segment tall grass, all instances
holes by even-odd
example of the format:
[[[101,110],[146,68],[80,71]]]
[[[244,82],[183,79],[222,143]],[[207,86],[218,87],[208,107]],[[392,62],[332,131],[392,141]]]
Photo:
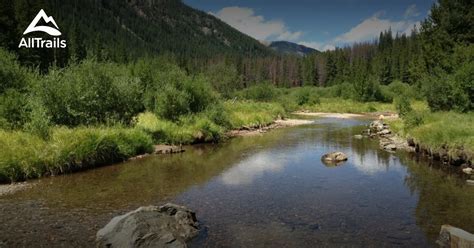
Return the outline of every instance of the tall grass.
[[[382,112],[389,111],[394,112],[395,108],[393,104],[389,103],[371,102],[361,102],[348,99],[336,98],[321,98],[319,104],[309,105],[305,105],[300,108],[314,112],[324,112],[347,113],[355,113],[378,112]]]
[[[223,105],[212,108],[198,114],[183,116],[174,122],[163,119],[154,114],[149,112],[138,115],[135,120],[135,126],[140,129],[150,134],[155,142],[159,143],[176,144],[190,144],[200,142],[213,142],[217,141],[223,137],[226,131],[233,129],[237,129],[246,126],[250,127],[267,125],[273,122],[279,116],[284,116],[285,112],[282,106],[276,103],[267,103],[248,101],[226,101]]]
[[[443,147],[448,149],[448,152],[453,152],[461,147],[471,160],[474,156],[474,112],[464,114],[452,112],[433,112],[425,111],[421,113],[423,117],[423,124],[416,126],[410,125],[404,120],[400,120],[392,121],[391,124],[392,129],[405,136],[414,138],[416,142],[432,149],[437,150]]]
[[[0,145],[3,149],[0,150],[0,182],[4,182],[17,181],[40,177],[46,175],[52,175],[90,168],[110,163],[124,160],[132,156],[152,151],[152,140],[146,133],[138,129],[129,129],[120,127],[110,128],[95,128],[82,127],[74,129],[62,128],[53,128],[50,140],[44,140],[34,135],[18,131],[14,132],[0,131]]]

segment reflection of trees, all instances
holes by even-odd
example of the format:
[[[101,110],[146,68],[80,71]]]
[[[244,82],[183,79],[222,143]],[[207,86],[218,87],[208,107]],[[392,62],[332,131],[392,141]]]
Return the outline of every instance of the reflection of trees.
[[[406,156],[401,156],[401,162],[407,166],[409,174],[405,180],[406,186],[414,193],[419,194],[419,199],[416,210],[416,217],[417,223],[431,240],[437,238],[442,224],[449,224],[458,227],[470,232],[474,232],[474,187],[465,185],[464,180],[460,179],[458,175],[444,172],[438,168],[434,168],[426,161],[416,161]]]

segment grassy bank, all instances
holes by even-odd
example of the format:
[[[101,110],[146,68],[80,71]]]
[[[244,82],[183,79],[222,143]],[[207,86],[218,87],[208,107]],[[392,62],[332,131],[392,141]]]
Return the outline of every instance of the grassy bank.
[[[151,151],[153,142],[150,137],[144,132],[138,129],[117,127],[91,128],[82,127],[73,129],[65,128],[53,128],[51,131],[51,136],[48,140],[44,140],[37,136],[27,133],[19,131],[10,132],[4,131],[0,131],[0,145],[2,149],[0,152],[0,182],[17,181],[40,177],[46,175],[53,175],[100,166],[109,163],[121,161],[129,157]]]
[[[414,138],[415,142],[427,148],[437,151],[445,148],[450,155],[457,155],[457,153],[462,150],[467,156],[470,161],[472,161],[474,157],[474,113],[437,112],[422,111],[417,113],[421,119],[421,122],[417,124],[413,124],[409,117],[402,120],[397,120],[391,121],[391,126],[394,131],[405,137],[409,137]]]
[[[336,98],[321,98],[319,104],[308,105],[304,105],[299,108],[302,110],[306,110],[312,112],[317,112],[340,113],[359,113],[382,112],[396,112],[394,105],[391,103],[369,102],[360,102],[348,99]]]
[[[0,182],[12,182],[41,177],[47,175],[54,175],[92,168],[125,160],[136,155],[152,152],[153,144],[159,143],[176,144],[189,144],[203,142],[217,141],[224,137],[226,131],[245,126],[256,126],[269,124],[275,119],[285,113],[281,105],[274,103],[259,103],[248,101],[244,102],[225,102],[220,109],[214,109],[194,115],[184,116],[175,122],[163,119],[152,113],[143,113],[137,116],[132,127],[79,127],[75,128],[57,127],[50,128],[50,134],[47,139],[43,139],[36,135],[22,131],[10,131],[0,130]]]

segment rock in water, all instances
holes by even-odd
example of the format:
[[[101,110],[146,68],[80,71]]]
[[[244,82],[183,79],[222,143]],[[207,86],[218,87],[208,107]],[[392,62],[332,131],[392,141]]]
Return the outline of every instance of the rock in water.
[[[369,126],[370,130],[374,131],[375,132],[379,132],[385,129],[386,129],[386,127],[383,122],[384,121],[378,120],[374,120],[376,121],[371,122]]]
[[[329,162],[340,162],[348,160],[348,159],[347,155],[341,152],[331,152],[333,153],[329,153],[322,156],[322,160]]]
[[[199,231],[195,213],[183,206],[168,203],[168,204],[159,207],[155,206],[141,207],[136,210],[120,216],[114,217],[105,227],[98,231],[97,236],[97,247],[178,247],[186,247],[186,242],[197,235]]]
[[[447,248],[451,247],[468,248],[474,248],[474,235],[463,230],[449,225],[442,225],[439,237],[437,241],[440,247]]]

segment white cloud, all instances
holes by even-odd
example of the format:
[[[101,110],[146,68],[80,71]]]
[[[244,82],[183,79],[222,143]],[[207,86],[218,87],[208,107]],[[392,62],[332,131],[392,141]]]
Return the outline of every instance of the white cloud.
[[[354,27],[348,32],[341,35],[335,38],[334,41],[341,44],[345,44],[357,42],[369,41],[374,39],[378,37],[381,32],[386,30],[391,29],[393,33],[404,33],[409,34],[413,28],[418,22],[410,20],[406,20],[394,21],[387,19],[382,19],[383,12],[377,12],[372,16],[366,19]]]
[[[226,185],[232,185],[230,186],[240,185],[247,185],[252,183],[256,179],[262,176],[266,173],[279,172],[283,170],[286,164],[281,162],[286,159],[282,158],[276,159],[274,155],[267,153],[260,153],[242,161],[235,166],[224,172],[220,177],[221,182]]]
[[[258,40],[266,40],[273,39],[295,41],[299,39],[303,34],[301,31],[293,32],[288,29],[283,21],[275,20],[266,20],[262,15],[256,15],[253,9],[249,8],[234,6],[236,7],[226,7],[220,10],[216,13],[210,13],[212,14],[236,29]]]
[[[407,18],[416,17],[420,15],[420,13],[419,13],[415,4],[411,5],[406,9],[406,10],[404,14],[404,17]]]

